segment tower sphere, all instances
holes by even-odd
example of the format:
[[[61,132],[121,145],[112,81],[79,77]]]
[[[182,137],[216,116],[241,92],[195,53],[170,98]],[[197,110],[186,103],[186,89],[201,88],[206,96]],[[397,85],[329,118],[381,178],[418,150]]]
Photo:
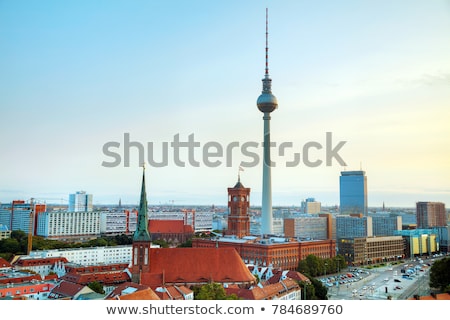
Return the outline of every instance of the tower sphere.
[[[270,92],[266,92],[262,91],[264,92],[258,97],[257,102],[257,106],[259,110],[260,111],[264,113],[270,113],[274,111],[278,106],[278,102],[276,97]]]

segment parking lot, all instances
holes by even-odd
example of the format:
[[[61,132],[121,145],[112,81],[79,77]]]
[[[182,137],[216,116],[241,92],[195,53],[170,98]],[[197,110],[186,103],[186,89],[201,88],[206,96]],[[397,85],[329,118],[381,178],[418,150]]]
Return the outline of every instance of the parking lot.
[[[329,299],[338,300],[342,299],[347,300],[383,300],[388,299],[399,300],[408,299],[415,294],[424,295],[429,295],[429,270],[433,259],[429,260],[412,260],[401,264],[370,269],[360,268],[354,268],[336,275],[330,275],[319,279],[328,289],[328,295]]]

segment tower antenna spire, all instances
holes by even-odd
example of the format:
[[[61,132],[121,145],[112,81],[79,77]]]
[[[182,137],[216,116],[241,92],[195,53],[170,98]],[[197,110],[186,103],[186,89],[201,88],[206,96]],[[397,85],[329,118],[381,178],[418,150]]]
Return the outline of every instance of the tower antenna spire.
[[[268,77],[269,75],[268,58],[268,8],[266,8],[266,29],[265,38],[266,43],[265,50],[265,76]]]

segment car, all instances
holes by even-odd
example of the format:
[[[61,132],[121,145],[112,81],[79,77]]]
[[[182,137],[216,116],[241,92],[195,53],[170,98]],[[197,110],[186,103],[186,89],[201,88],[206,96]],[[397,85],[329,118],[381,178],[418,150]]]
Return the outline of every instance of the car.
[[[398,279],[394,279],[395,282],[400,282],[402,281]]]

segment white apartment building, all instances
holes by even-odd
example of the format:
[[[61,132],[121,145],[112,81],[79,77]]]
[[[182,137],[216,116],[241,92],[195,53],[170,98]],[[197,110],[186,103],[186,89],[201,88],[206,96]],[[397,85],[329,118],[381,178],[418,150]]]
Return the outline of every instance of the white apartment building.
[[[44,212],[39,214],[37,220],[37,227],[36,234],[45,238],[60,239],[80,238],[87,237],[85,238],[100,236],[100,211],[80,212],[58,211],[53,211],[51,212]]]
[[[31,250],[30,257],[37,258],[45,258],[64,257],[71,263],[83,265],[111,264],[116,263],[131,263],[132,255],[132,245],[124,245],[122,246],[99,247],[81,248],[57,249],[32,251]]]
[[[196,212],[193,210],[184,210],[186,211],[172,212],[149,212],[149,220],[184,220],[186,225],[191,225],[195,232],[213,231],[213,212]]]
[[[125,210],[118,212],[101,212],[100,217],[100,232],[103,234],[131,234],[136,230],[138,210]]]

